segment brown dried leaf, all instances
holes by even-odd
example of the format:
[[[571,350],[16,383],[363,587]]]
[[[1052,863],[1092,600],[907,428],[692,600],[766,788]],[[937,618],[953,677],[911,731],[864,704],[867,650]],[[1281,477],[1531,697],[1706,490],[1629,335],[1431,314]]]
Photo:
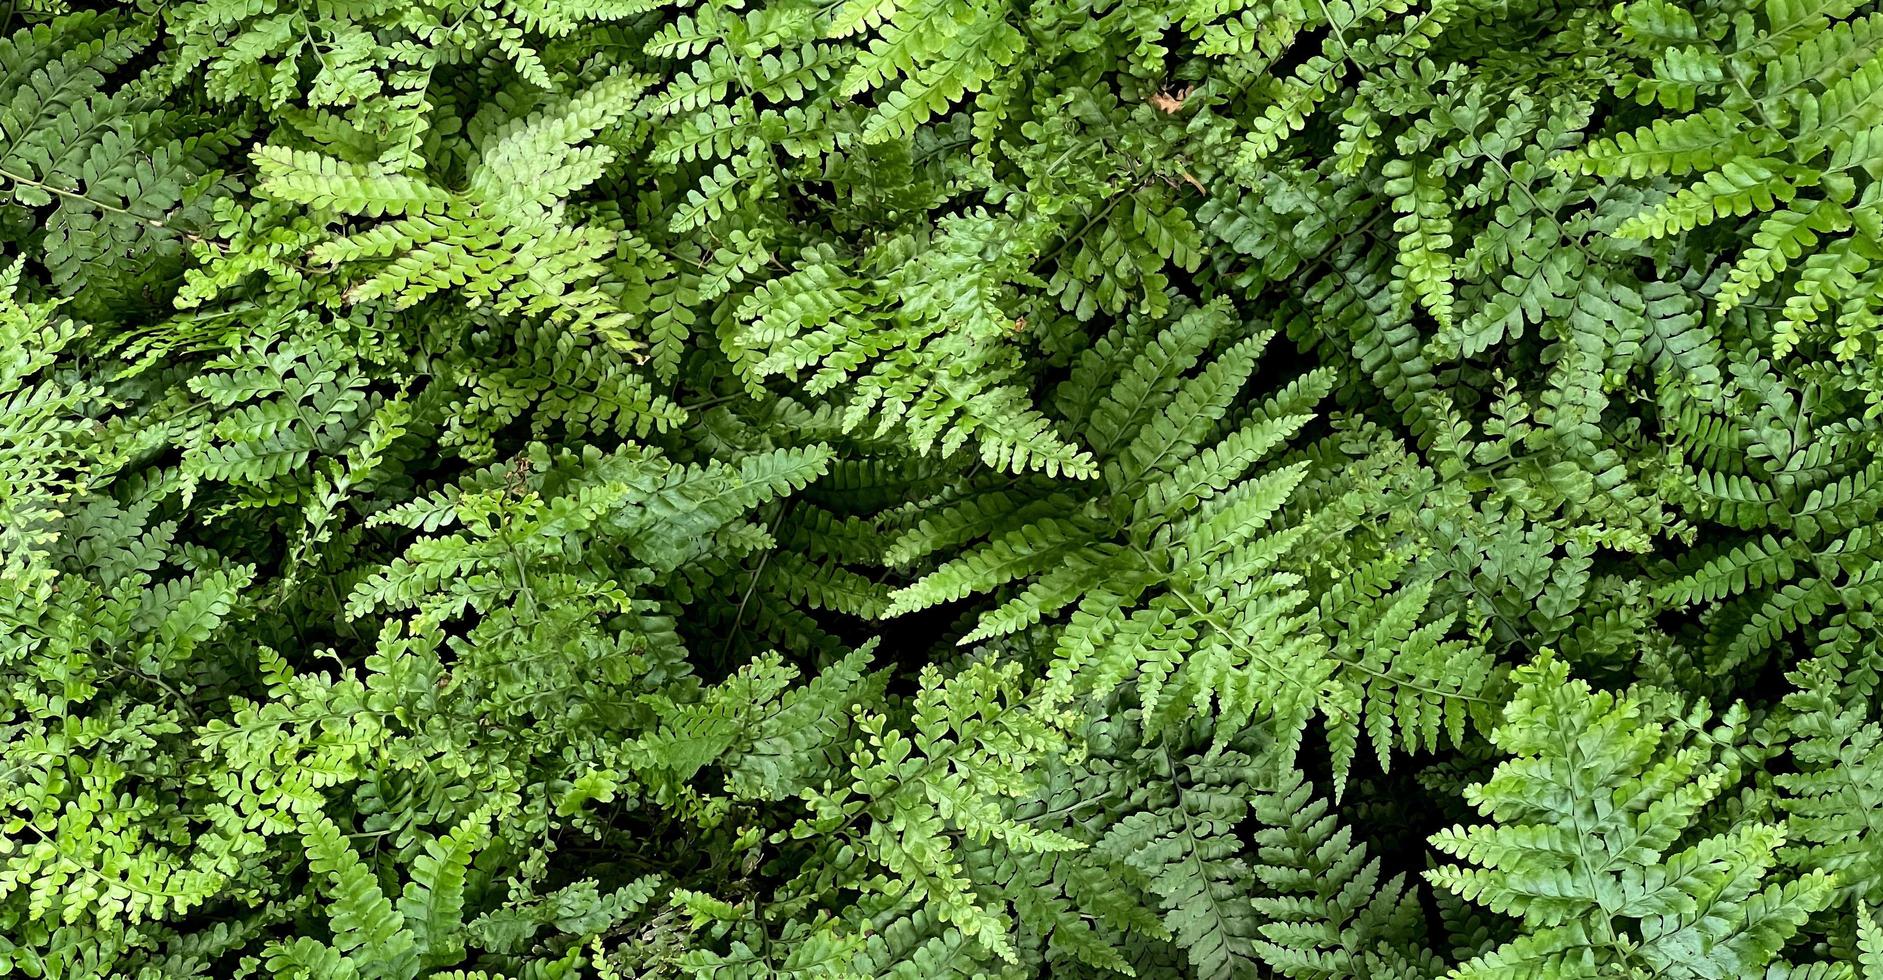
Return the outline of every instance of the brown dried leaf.
[[[1182,109],[1189,95],[1195,90],[1195,85],[1190,85],[1178,90],[1169,90],[1153,93],[1148,100],[1153,107],[1168,114],[1174,114]]]

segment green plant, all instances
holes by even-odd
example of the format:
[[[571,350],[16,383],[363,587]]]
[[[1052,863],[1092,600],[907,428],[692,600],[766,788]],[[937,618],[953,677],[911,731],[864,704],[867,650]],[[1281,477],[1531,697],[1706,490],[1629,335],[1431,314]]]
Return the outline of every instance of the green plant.
[[[0,975],[72,978],[1313,978],[1712,977],[1883,980],[1883,529],[1883,279],[1883,8],[1854,0],[1561,5],[1479,0],[891,0],[148,2],[21,1],[0,17]]]

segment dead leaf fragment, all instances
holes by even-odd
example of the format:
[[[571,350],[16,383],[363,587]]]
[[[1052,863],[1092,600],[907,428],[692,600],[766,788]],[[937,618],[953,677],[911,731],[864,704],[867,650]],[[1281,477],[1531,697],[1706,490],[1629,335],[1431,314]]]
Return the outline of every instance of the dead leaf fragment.
[[[1153,93],[1148,100],[1153,107],[1167,114],[1174,114],[1181,110],[1190,94],[1194,92],[1196,86],[1190,85],[1177,90],[1166,90]]]

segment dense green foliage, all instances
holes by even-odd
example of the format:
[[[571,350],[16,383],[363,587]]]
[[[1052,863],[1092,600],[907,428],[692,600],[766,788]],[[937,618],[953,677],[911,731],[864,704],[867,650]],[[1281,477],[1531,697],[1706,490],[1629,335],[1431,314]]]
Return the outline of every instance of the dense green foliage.
[[[113,6],[18,0],[0,23],[0,975],[63,978],[1175,978],[1883,980],[1883,6],[1873,0],[1178,0],[130,0]]]

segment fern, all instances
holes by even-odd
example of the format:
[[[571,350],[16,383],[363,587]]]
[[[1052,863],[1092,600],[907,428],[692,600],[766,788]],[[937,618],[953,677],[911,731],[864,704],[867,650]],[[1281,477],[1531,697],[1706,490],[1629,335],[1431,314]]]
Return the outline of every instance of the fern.
[[[1263,962],[1282,976],[1318,978],[1427,977],[1433,965],[1430,954],[1418,946],[1425,917],[1399,875],[1382,880],[1381,859],[1368,857],[1365,845],[1354,840],[1351,829],[1339,826],[1328,806],[1312,797],[1312,787],[1290,772],[1271,790],[1255,798],[1254,813],[1265,826],[1256,836],[1261,862],[1257,872],[1267,893],[1253,901],[1264,922],[1257,951]]]
[[[1873,904],[1883,885],[1883,867],[1876,859],[1872,828],[1883,797],[1875,781],[1879,755],[1883,750],[1883,730],[1860,709],[1844,704],[1827,681],[1825,664],[1815,662],[1793,676],[1802,689],[1786,697],[1786,704],[1798,713],[1790,723],[1798,738],[1791,747],[1801,771],[1777,777],[1793,843],[1784,856],[1797,865],[1834,872],[1840,894],[1853,896],[1861,904]]]
[[[1126,817],[1110,830],[1100,844],[1145,876],[1163,908],[1165,925],[1201,977],[1243,976],[1256,969],[1259,921],[1253,897],[1254,871],[1232,856],[1241,848],[1233,829],[1247,813],[1248,805],[1239,790],[1246,786],[1251,759],[1231,753],[1186,772],[1172,773],[1177,795],[1169,809],[1149,810]]]
[[[598,178],[614,158],[612,149],[580,145],[628,112],[647,80],[623,72],[557,104],[486,130],[479,141],[480,159],[460,193],[452,194],[419,177],[282,146],[260,146],[253,156],[265,192],[278,199],[350,216],[398,218],[324,242],[309,254],[313,262],[338,267],[364,262],[371,273],[350,283],[344,299],[358,303],[388,296],[394,308],[407,307],[444,288],[461,290],[472,305],[489,303],[497,313],[525,312],[558,318],[620,344],[628,344],[627,317],[597,284],[608,273],[601,261],[615,250],[616,238],[601,229],[570,225],[560,218],[562,199]]]
[[[147,78],[112,86],[106,78],[117,75],[150,43],[151,31],[144,23],[102,15],[73,13],[0,41],[0,60],[9,81],[0,87],[5,122],[0,123],[0,188],[11,207],[51,208],[40,214],[39,256],[64,294],[75,296],[86,314],[117,316],[148,301],[142,293],[168,286],[181,266],[186,237],[207,218],[204,207],[219,179],[213,163],[229,145],[229,135],[164,106],[164,89]]]
[[[1848,980],[1883,972],[1878,859],[1883,337],[1883,9],[1853,0],[1577,5],[1409,0],[840,0],[589,0],[208,0],[94,11],[30,0],[0,23],[0,973],[50,977],[822,977],[1748,977]]]
[[[1525,931],[1517,938],[1460,966],[1454,977],[1497,976],[1516,970],[1572,977],[1621,966],[1703,976],[1741,976],[1764,969],[1812,913],[1830,904],[1834,880],[1822,870],[1768,883],[1786,834],[1780,825],[1747,820],[1706,836],[1688,836],[1701,811],[1736,777],[1732,729],[1744,724],[1742,711],[1722,717],[1723,732],[1705,732],[1706,715],[1654,714],[1653,702],[1594,692],[1557,661],[1543,660],[1518,670],[1516,695],[1491,738],[1511,755],[1486,781],[1468,788],[1467,799],[1496,822],[1446,830],[1431,838],[1436,848],[1471,865],[1448,865],[1427,873],[1432,883],[1498,912],[1522,916]]]
[[[1048,672],[1053,700],[1107,695],[1115,686],[1131,680],[1152,728],[1175,726],[1190,710],[1219,710],[1225,730],[1236,730],[1263,711],[1267,723],[1290,739],[1318,711],[1333,725],[1342,775],[1362,717],[1384,757],[1395,725],[1411,740],[1436,741],[1441,716],[1455,738],[1462,732],[1462,706],[1487,679],[1479,649],[1443,639],[1448,623],[1419,624],[1426,600],[1414,596],[1371,638],[1347,637],[1372,611],[1316,622],[1301,609],[1305,596],[1288,554],[1308,526],[1266,528],[1309,472],[1306,460],[1246,474],[1307,422],[1326,379],[1310,375],[1244,414],[1231,412],[1268,336],[1261,334],[1231,343],[1206,363],[1202,353],[1231,326],[1225,307],[1195,310],[1158,332],[1139,324],[1114,333],[1105,346],[1140,351],[1121,371],[1096,358],[1079,365],[1062,391],[1069,403],[1089,391],[1107,392],[1081,411],[1110,496],[1084,502],[1071,492],[1006,502],[1012,516],[993,517],[995,532],[892,596],[888,612],[896,615],[990,591],[1005,597],[961,641],[967,643],[1009,634],[1062,615]],[[1389,648],[1411,644],[1388,663]]]

